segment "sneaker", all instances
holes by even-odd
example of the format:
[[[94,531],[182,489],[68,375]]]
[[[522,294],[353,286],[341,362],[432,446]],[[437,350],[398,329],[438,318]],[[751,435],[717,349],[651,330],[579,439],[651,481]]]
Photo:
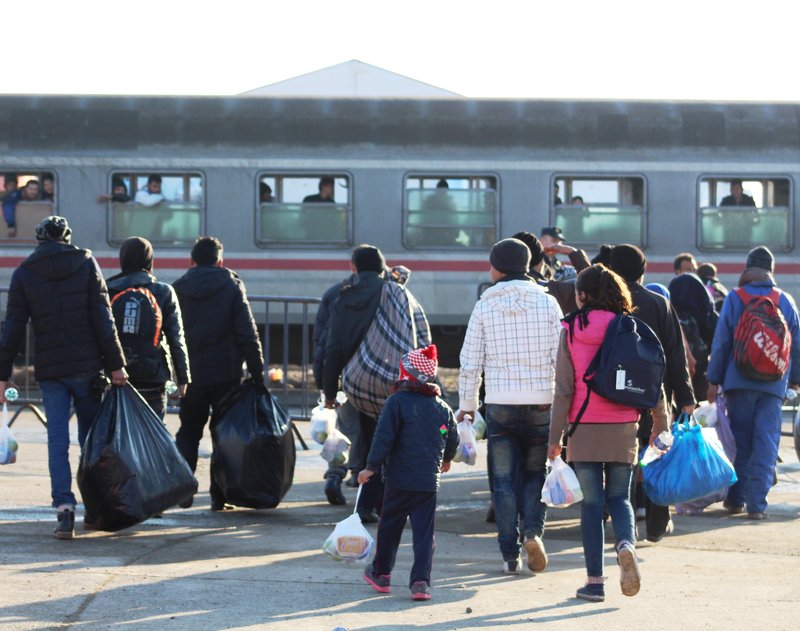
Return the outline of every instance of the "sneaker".
[[[372,569],[373,567],[371,563],[364,569],[364,580],[373,587],[374,590],[380,593],[390,593],[391,589],[390,584],[390,575],[378,575],[374,574]]]
[[[739,504],[734,504],[726,500],[723,503],[723,507],[728,513],[732,515],[741,514],[744,510],[744,506]]]
[[[617,558],[620,569],[620,581],[622,593],[627,596],[634,596],[639,592],[641,578],[638,566],[638,562],[633,545],[628,542],[624,542],[618,547]]]
[[[534,537],[525,539],[524,545],[527,555],[527,565],[532,572],[541,572],[546,569],[548,562],[548,558],[541,537],[535,535]]]
[[[210,510],[216,512],[230,511],[235,509],[235,506],[224,502],[216,501],[212,501],[211,505]]]
[[[410,587],[412,600],[419,601],[425,601],[431,599],[430,587],[425,581],[415,581]]]
[[[747,512],[747,520],[752,520],[759,521],[767,519],[767,514],[763,512]]]
[[[602,602],[605,600],[604,587],[603,583],[587,583],[586,585],[578,589],[575,596],[580,599],[592,602]]]
[[[503,573],[509,575],[515,575],[520,573],[521,558],[517,557],[519,558],[512,560],[505,560],[503,563]]]
[[[333,505],[345,505],[347,502],[341,488],[342,479],[339,475],[331,474],[328,475],[324,491],[328,502]]]
[[[75,535],[74,524],[75,517],[74,510],[66,509],[57,512],[57,518],[58,522],[54,534],[56,538],[66,540],[73,539]]]

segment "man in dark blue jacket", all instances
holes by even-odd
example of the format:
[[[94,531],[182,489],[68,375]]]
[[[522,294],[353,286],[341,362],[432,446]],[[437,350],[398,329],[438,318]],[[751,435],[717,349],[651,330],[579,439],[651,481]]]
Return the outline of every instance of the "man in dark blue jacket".
[[[209,406],[214,414],[223,397],[239,385],[242,377],[242,364],[244,359],[253,382],[263,384],[264,363],[262,347],[243,283],[235,273],[223,267],[223,245],[215,237],[200,237],[191,251],[192,268],[172,284],[180,303],[189,355],[192,380],[181,403],[180,426],[176,436],[176,445],[194,472],[196,468],[199,443],[209,416]],[[210,490],[212,511],[226,510],[225,499],[212,477]],[[190,501],[180,505],[185,508],[192,506]]]
[[[7,311],[0,341],[0,402],[5,403],[5,391],[12,372],[13,360],[24,340],[27,322],[32,321],[35,337],[35,375],[43,396],[47,419],[48,457],[51,482],[52,505],[58,510],[58,523],[55,534],[58,539],[71,539],[74,535],[74,513],[76,499],[71,489],[71,472],[69,460],[69,418],[73,404],[78,422],[78,437],[81,447],[100,405],[102,376],[100,372],[104,368],[111,373],[113,384],[124,385],[127,381],[125,358],[119,342],[110,308],[106,286],[97,263],[89,251],[70,245],[71,231],[65,218],[51,215],[36,227],[37,248],[14,272],[10,286]]]
[[[744,302],[735,290],[725,298],[714,335],[708,374],[708,401],[715,401],[720,384],[727,398],[727,410],[736,444],[737,452],[734,464],[738,480],[729,490],[724,506],[732,514],[742,513],[746,508],[749,519],[760,520],[766,518],[767,495],[772,485],[781,432],[782,415],[781,406],[788,386],[796,391],[800,382],[800,329],[797,309],[789,293],[779,292],[778,306],[784,318],[791,340],[790,365],[780,379],[768,381],[758,380],[746,377],[735,363],[733,350],[736,327],[745,309]],[[738,285],[749,296],[768,296],[777,287],[773,275],[775,258],[767,247],[759,246],[750,251]]]

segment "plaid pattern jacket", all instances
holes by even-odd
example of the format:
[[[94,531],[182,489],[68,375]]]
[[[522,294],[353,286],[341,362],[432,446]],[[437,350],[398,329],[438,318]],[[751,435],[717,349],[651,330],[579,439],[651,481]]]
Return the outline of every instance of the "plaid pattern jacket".
[[[345,366],[342,372],[342,388],[351,403],[361,412],[377,419],[385,401],[392,393],[392,388],[399,376],[399,367],[402,356],[410,350],[429,345],[431,341],[429,324],[422,308],[411,293],[403,286],[393,282],[386,282],[382,290],[381,301],[373,321],[354,355]]]

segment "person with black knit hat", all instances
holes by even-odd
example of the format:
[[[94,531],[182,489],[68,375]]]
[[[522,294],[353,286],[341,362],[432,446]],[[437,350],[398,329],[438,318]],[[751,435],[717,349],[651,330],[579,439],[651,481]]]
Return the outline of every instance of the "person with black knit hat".
[[[376,538],[377,543],[374,561],[365,569],[364,578],[378,593],[390,592],[390,577],[406,521],[410,519],[413,536],[414,561],[409,582],[412,600],[429,600],[434,543],[434,520],[440,473],[448,471],[459,442],[453,411],[441,397],[441,389],[434,383],[438,365],[438,354],[435,344],[408,352],[401,358],[399,369],[399,378],[394,386],[395,392],[386,401],[380,414],[365,468],[358,474],[358,483],[364,484],[384,467],[385,487],[383,504]]]
[[[737,449],[734,465],[738,481],[730,487],[723,506],[731,515],[746,511],[749,519],[762,521],[767,515],[767,496],[772,485],[780,438],[782,419],[782,403],[788,387],[797,391],[800,380],[800,328],[797,309],[791,296],[777,288],[774,276],[775,257],[767,247],[759,246],[749,251],[738,287],[725,298],[714,335],[707,375],[709,385],[707,396],[709,401],[715,401],[721,385],[727,399],[727,409]]]
[[[668,411],[672,412],[673,402],[680,409],[689,413],[695,409],[695,394],[692,387],[683,339],[677,314],[664,296],[648,290],[641,283],[647,267],[647,261],[641,249],[631,244],[613,245],[609,254],[609,267],[626,280],[636,310],[635,315],[649,326],[656,334],[663,347],[667,363],[664,378],[664,387]],[[669,508],[653,504],[645,495],[639,482],[636,493],[637,517],[641,516],[642,508],[646,522],[648,540],[652,542],[660,541],[671,527]],[[648,412],[642,415],[638,434],[642,448],[648,445],[652,424],[652,415]]]
[[[14,358],[25,340],[27,323],[31,319],[35,331],[35,376],[43,396],[47,427],[52,504],[57,510],[56,539],[73,539],[76,499],[71,489],[69,420],[73,404],[78,423],[78,440],[82,447],[99,407],[105,378],[100,374],[104,369],[110,373],[114,384],[123,386],[127,381],[125,359],[115,328],[105,284],[96,261],[90,252],[70,244],[71,230],[65,217],[49,216],[34,229],[38,245],[32,254],[14,271],[10,285],[6,315],[0,339],[0,403],[6,403],[5,391],[11,376]]]
[[[504,574],[517,574],[520,570],[520,534],[523,538],[530,571],[541,572],[546,568],[548,560],[542,539],[546,514],[545,506],[541,501],[541,492],[545,476],[547,443],[555,377],[555,360],[560,337],[562,312],[553,296],[549,295],[527,275],[531,258],[529,248],[520,239],[510,238],[495,243],[490,254],[490,274],[494,284],[484,292],[472,311],[460,355],[459,396],[459,422],[477,409],[482,373],[485,380],[486,417],[493,502]]]
[[[178,300],[174,290],[169,284],[158,282],[153,273],[153,247],[147,239],[140,237],[130,237],[121,244],[119,254],[121,273],[108,279],[107,284],[115,314],[118,331],[128,362],[126,366],[131,382],[160,418],[164,418],[167,402],[166,383],[172,375],[169,359],[171,358],[178,386],[178,396],[184,397],[190,379],[190,368],[181,312]],[[137,312],[135,331],[125,324],[124,313]],[[145,326],[149,319],[142,316],[142,309],[153,315],[157,330],[153,331]]]

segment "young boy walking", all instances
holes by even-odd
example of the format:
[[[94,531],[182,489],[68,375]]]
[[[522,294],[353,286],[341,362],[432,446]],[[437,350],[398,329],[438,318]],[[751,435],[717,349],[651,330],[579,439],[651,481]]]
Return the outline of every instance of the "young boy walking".
[[[438,365],[436,346],[431,346],[411,351],[401,359],[399,380],[395,386],[395,392],[386,401],[379,417],[366,467],[358,476],[358,484],[364,484],[384,463],[385,483],[384,499],[377,534],[376,554],[371,565],[366,568],[364,578],[377,592],[390,593],[390,578],[406,520],[411,518],[414,558],[409,584],[413,601],[431,599],[430,580],[434,547],[434,520],[440,473],[448,470],[458,445],[458,434],[452,410],[440,397],[441,391],[434,382]]]

